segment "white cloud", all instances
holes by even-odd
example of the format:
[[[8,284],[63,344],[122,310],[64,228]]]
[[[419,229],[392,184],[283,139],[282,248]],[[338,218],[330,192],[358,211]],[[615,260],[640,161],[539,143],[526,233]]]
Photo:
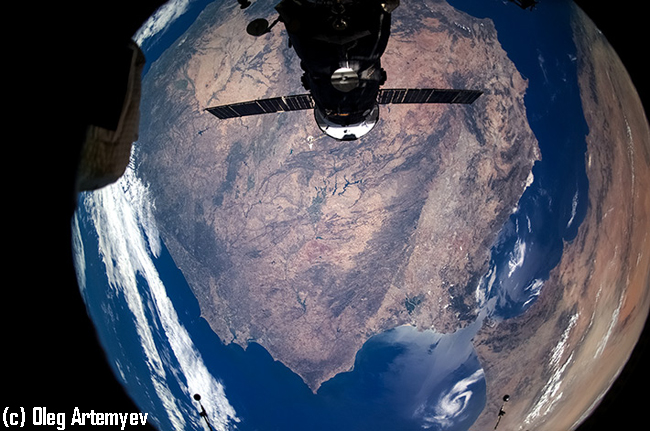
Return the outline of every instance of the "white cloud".
[[[522,307],[526,306],[533,301],[538,297],[544,284],[544,280],[540,279],[535,279],[523,289],[528,295],[528,299],[524,303]]]
[[[509,270],[508,277],[511,277],[515,271],[523,266],[525,258],[526,252],[526,243],[520,236],[516,241],[514,248],[510,256],[508,263]]]
[[[497,270],[496,265],[492,264],[489,269],[485,276],[482,277],[477,286],[475,293],[475,297],[477,304],[478,309],[483,309],[485,306],[489,297],[495,282],[497,278]]]
[[[446,428],[454,424],[465,411],[473,394],[469,387],[483,379],[484,379],[484,371],[480,369],[464,379],[459,381],[446,393],[442,394],[430,413],[424,412],[426,407],[422,406],[419,413],[423,413],[423,423],[422,427],[426,429],[436,425]]]
[[[571,227],[577,213],[578,198],[579,196],[578,189],[576,189],[576,191],[572,199],[572,204],[571,215],[566,227],[568,228]]]
[[[579,317],[579,313],[572,315],[567,327],[563,333],[558,343],[551,352],[551,357],[549,363],[549,368],[552,372],[550,377],[544,387],[541,395],[534,406],[525,418],[524,423],[528,425],[533,423],[534,421],[541,420],[553,410],[563,395],[561,389],[565,372],[573,359],[573,352],[571,352],[566,360],[562,361],[566,351],[569,346],[568,340],[572,330],[575,326]]]
[[[85,262],[86,261],[80,229],[79,225],[75,216],[72,222],[72,245],[75,252],[73,257],[76,276],[79,281],[78,284],[82,294],[85,292],[86,269]]]
[[[546,65],[545,60],[540,50],[538,48],[538,61],[542,72],[544,77],[544,81],[548,84],[548,78]]]
[[[172,23],[187,11],[192,0],[170,0],[159,8],[142,26],[136,33],[133,38],[136,43],[140,46],[147,39],[165,31]]]
[[[152,300],[151,307],[161,322],[163,331],[180,366],[180,373],[188,383],[177,379],[188,400],[197,392],[211,401],[210,421],[217,430],[227,430],[231,421],[238,421],[235,411],[226,398],[223,385],[211,375],[185,327],[181,323],[151,257],[160,254],[161,246],[157,229],[154,223],[148,190],[128,168],[124,176],[115,184],[84,196],[84,205],[90,214],[98,235],[100,254],[104,262],[110,287],[123,295],[134,319],[154,388],[166,411],[174,429],[187,429],[186,419],[192,420],[197,427],[203,426],[197,410],[192,414],[187,414],[171,391],[167,382],[172,375],[178,376],[178,372],[166,372],[165,351],[160,351],[155,341],[152,326],[145,313],[145,303],[137,285],[137,274],[147,279]]]
[[[598,358],[603,352],[618,322],[619,315],[625,301],[625,295],[621,294],[619,302],[617,308],[613,312],[607,331],[605,335],[601,340],[598,345],[596,353],[594,354],[594,358]]]

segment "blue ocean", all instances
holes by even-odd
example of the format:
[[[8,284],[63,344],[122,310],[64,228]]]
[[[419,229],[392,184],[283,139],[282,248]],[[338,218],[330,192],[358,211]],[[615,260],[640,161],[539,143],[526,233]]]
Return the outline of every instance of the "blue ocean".
[[[534,11],[525,11],[506,1],[450,0],[452,6],[478,18],[489,17],[495,22],[500,42],[529,85],[525,100],[530,125],[539,142],[543,158],[533,168],[534,178],[493,246],[490,267],[477,288],[483,299],[481,317],[469,327],[447,335],[402,326],[373,337],[358,351],[354,368],[324,383],[315,395],[294,372],[270,356],[262,346],[252,343],[245,350],[236,345],[224,345],[201,316],[198,302],[165,247],[146,226],[150,216],[146,211],[125,209],[128,197],[137,192],[137,184],[129,182],[97,197],[90,194],[81,196],[76,221],[80,264],[78,270],[82,292],[112,367],[138,405],[162,429],[204,429],[199,404],[191,396],[198,393],[214,429],[261,430],[411,430],[422,429],[459,431],[468,429],[485,407],[486,382],[471,340],[486,316],[499,320],[517,317],[535,302],[550,272],[561,259],[564,242],[573,240],[586,212],[588,184],[584,166],[587,129],[578,92],[575,49],[569,23],[570,7],[567,1],[546,1]],[[161,38],[144,47],[148,60],[153,60],[186,30],[207,2],[196,2]],[[109,244],[104,236],[108,232],[115,242]],[[119,241],[127,236],[135,245]]]
[[[490,270],[482,282],[482,288],[489,298],[496,298],[493,314],[495,318],[507,319],[521,314],[533,303],[550,272],[560,261],[564,242],[573,240],[586,213],[588,202],[588,181],[585,168],[586,140],[588,129],[583,113],[577,80],[576,52],[571,29],[571,2],[560,0],[545,1],[532,11],[520,9],[512,4],[495,1],[450,0],[449,4],[477,18],[489,17],[494,21],[501,45],[529,84],[525,99],[529,124],[539,142],[542,158],[533,168],[534,181],[521,197],[517,210],[504,227],[492,251]]]

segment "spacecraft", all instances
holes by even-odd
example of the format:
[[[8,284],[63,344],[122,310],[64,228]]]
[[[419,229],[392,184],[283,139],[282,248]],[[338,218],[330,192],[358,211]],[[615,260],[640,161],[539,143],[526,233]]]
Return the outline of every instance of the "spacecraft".
[[[275,8],[280,16],[270,25],[266,19],[257,19],[248,24],[247,31],[251,36],[260,36],[268,33],[277,22],[283,22],[289,38],[289,44],[295,51],[301,61],[300,65],[304,72],[301,81],[308,93],[255,100],[211,107],[204,109],[221,120],[254,115],[301,110],[313,110],[316,123],[323,133],[335,139],[345,141],[357,139],[372,130],[379,120],[379,106],[389,104],[472,104],[483,92],[479,90],[422,88],[401,88],[387,89],[381,88],[386,81],[387,76],[380,62],[390,36],[391,14],[399,5],[399,0],[282,0]],[[247,0],[237,0],[243,9],[250,4]]]

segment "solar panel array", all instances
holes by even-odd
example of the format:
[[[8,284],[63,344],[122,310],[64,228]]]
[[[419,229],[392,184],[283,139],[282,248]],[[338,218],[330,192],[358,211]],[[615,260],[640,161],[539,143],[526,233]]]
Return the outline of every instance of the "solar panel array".
[[[218,106],[205,109],[220,119],[234,118],[246,116],[285,111],[292,111],[310,109],[314,108],[314,102],[312,96],[308,94],[278,97]]]
[[[269,113],[312,109],[316,106],[311,94],[301,94],[282,97],[278,97],[211,107],[205,110],[221,119],[225,119]],[[471,104],[481,95],[483,91],[473,90],[441,89],[380,89],[377,99],[378,104],[413,104],[436,103],[448,104],[452,103]]]
[[[424,89],[380,89],[378,96],[378,103],[383,104],[403,104],[414,103],[418,104],[429,103],[451,103],[472,104],[482,93],[482,91],[474,90],[440,89],[426,88]]]

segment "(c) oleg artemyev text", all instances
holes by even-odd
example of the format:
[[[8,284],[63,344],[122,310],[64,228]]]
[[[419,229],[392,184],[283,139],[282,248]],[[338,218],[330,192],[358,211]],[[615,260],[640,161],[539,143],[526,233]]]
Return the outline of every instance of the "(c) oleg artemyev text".
[[[66,413],[61,412],[57,413],[52,412],[48,412],[46,407],[33,407],[31,417],[31,426],[47,426],[56,427],[57,430],[65,430],[67,425],[115,426],[119,426],[121,430],[125,430],[128,425],[132,426],[143,425],[147,424],[148,413],[113,413],[97,412],[93,410],[89,412],[83,412],[77,407],[75,407],[68,422]],[[20,408],[15,410],[5,406],[3,413],[3,423],[6,428],[15,427],[22,427],[29,422],[30,418],[26,418],[26,413],[24,408]]]

